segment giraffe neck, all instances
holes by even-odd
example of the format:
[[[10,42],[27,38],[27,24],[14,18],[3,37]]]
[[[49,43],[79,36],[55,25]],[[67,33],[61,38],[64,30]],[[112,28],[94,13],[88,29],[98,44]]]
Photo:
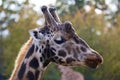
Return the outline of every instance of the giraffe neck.
[[[17,76],[12,79],[9,80],[40,80],[45,69],[49,63],[50,61],[47,59],[45,58],[47,58],[45,54],[44,55],[45,50],[44,52],[45,48],[45,46],[43,45],[40,46],[39,44],[39,48],[35,43],[34,45],[34,41],[33,40],[27,52],[26,51],[26,56],[25,54],[23,61],[22,59],[21,65],[17,68],[19,69],[15,71],[17,71],[16,75]]]

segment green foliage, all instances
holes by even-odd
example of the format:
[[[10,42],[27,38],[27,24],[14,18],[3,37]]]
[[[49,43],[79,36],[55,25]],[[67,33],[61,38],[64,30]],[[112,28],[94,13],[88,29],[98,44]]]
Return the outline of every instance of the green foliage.
[[[42,80],[60,80],[60,76],[61,78],[60,73],[60,72],[57,66],[58,65],[56,65],[53,63],[49,65],[44,74]]]
[[[77,11],[76,10],[83,8],[84,4],[84,1],[86,0],[58,0],[56,1],[57,9],[61,10],[59,12],[61,15],[66,13],[73,14]]]
[[[38,27],[36,24],[36,22],[39,18],[39,16],[37,16],[37,13],[33,11],[28,7],[29,8],[23,9],[21,10],[20,14],[20,18],[18,22],[17,23],[13,22],[11,22],[9,26],[8,27],[8,28],[10,32],[10,34],[8,38],[3,41],[4,53],[2,56],[3,56],[4,60],[4,67],[5,65],[4,69],[3,74],[8,77],[9,75],[10,77],[11,72],[12,72],[14,64],[16,57],[17,56],[19,51],[21,47],[29,38],[28,30]],[[28,17],[24,17],[24,16],[26,13]]]

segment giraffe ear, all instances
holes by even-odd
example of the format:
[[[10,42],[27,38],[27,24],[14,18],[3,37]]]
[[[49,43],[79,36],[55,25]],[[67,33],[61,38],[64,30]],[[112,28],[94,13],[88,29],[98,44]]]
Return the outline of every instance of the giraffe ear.
[[[39,39],[38,35],[38,31],[34,29],[35,30],[29,30],[29,34],[30,34],[32,38],[36,40]]]

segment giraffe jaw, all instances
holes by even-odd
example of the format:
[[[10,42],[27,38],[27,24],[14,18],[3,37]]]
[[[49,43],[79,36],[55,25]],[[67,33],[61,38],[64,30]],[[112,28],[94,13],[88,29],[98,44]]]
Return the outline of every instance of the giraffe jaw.
[[[82,66],[91,68],[95,69],[99,67],[99,65],[96,61],[96,63],[91,61],[92,62],[88,62],[82,61],[83,62],[79,62],[75,63],[77,62],[73,63],[71,63],[73,64],[69,66]]]

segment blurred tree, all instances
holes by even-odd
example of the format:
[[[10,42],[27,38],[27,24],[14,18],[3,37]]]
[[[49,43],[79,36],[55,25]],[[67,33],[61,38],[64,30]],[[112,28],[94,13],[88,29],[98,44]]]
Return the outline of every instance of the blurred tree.
[[[0,69],[0,73],[1,73],[7,77],[10,76],[11,73],[14,65],[14,62],[19,50],[22,45],[28,38],[28,30],[32,28],[34,28],[38,26],[36,23],[37,21],[40,17],[33,9],[34,5],[30,4],[29,5],[29,0],[25,0],[25,1],[21,3],[15,0],[16,1],[6,0],[2,0],[2,3],[0,7],[0,17],[1,15],[0,22],[1,22],[0,29],[1,36],[0,43],[0,47],[1,45],[3,50],[2,53],[4,54],[0,55],[0,60],[1,64]],[[4,30],[8,30],[9,31],[8,35],[10,36],[5,37],[6,32],[4,32]],[[23,31],[25,34],[27,35],[23,35]]]
[[[10,21],[15,20],[13,21],[17,21],[17,17],[19,12],[21,8],[20,4],[16,1],[6,0],[1,0],[0,11],[0,18],[1,16],[0,21],[0,26],[1,24],[0,29],[2,31],[3,31],[7,28],[7,24],[8,25]]]
[[[99,14],[98,12],[103,12],[104,14],[104,18],[111,26],[115,26],[117,24],[116,21],[116,17],[117,15],[120,11],[120,0],[113,0],[115,1],[111,0],[107,1],[109,0],[90,0],[92,1],[88,0],[57,0],[56,3],[56,5],[59,10],[58,9],[59,14],[63,15],[63,14],[67,13],[72,15],[76,13],[77,10],[79,10],[82,15],[83,13],[83,16],[86,16],[86,12],[83,10],[89,10],[94,7],[94,11]],[[113,6],[114,8],[111,7]]]
[[[15,19],[19,12],[20,8],[20,4],[18,2],[9,0],[1,0],[0,3],[0,54],[1,56],[4,52],[2,51],[4,51],[3,44],[3,39],[4,41],[3,37],[4,39],[8,34],[7,35],[8,31],[7,27],[9,24],[9,22],[14,20],[15,21],[18,19]],[[4,68],[3,63],[4,63],[3,58],[4,57],[0,56],[0,65],[1,63],[0,69],[0,73],[3,72],[3,66]],[[16,8],[16,9],[13,8],[17,7]],[[1,77],[0,79],[2,79]]]
[[[77,11],[76,10],[83,8],[84,4],[84,0],[57,0],[56,3],[57,9],[59,9],[59,13],[61,14],[68,13],[73,14]]]
[[[7,29],[10,22],[18,22],[18,21],[20,17],[19,15],[21,10],[25,4],[26,5],[29,4],[29,0],[25,0],[22,2],[15,0],[1,0],[0,3],[1,3],[0,6],[0,31],[1,35],[0,33],[1,38],[5,38],[7,35],[6,33],[6,35],[3,33],[8,32],[9,32],[8,29]]]

